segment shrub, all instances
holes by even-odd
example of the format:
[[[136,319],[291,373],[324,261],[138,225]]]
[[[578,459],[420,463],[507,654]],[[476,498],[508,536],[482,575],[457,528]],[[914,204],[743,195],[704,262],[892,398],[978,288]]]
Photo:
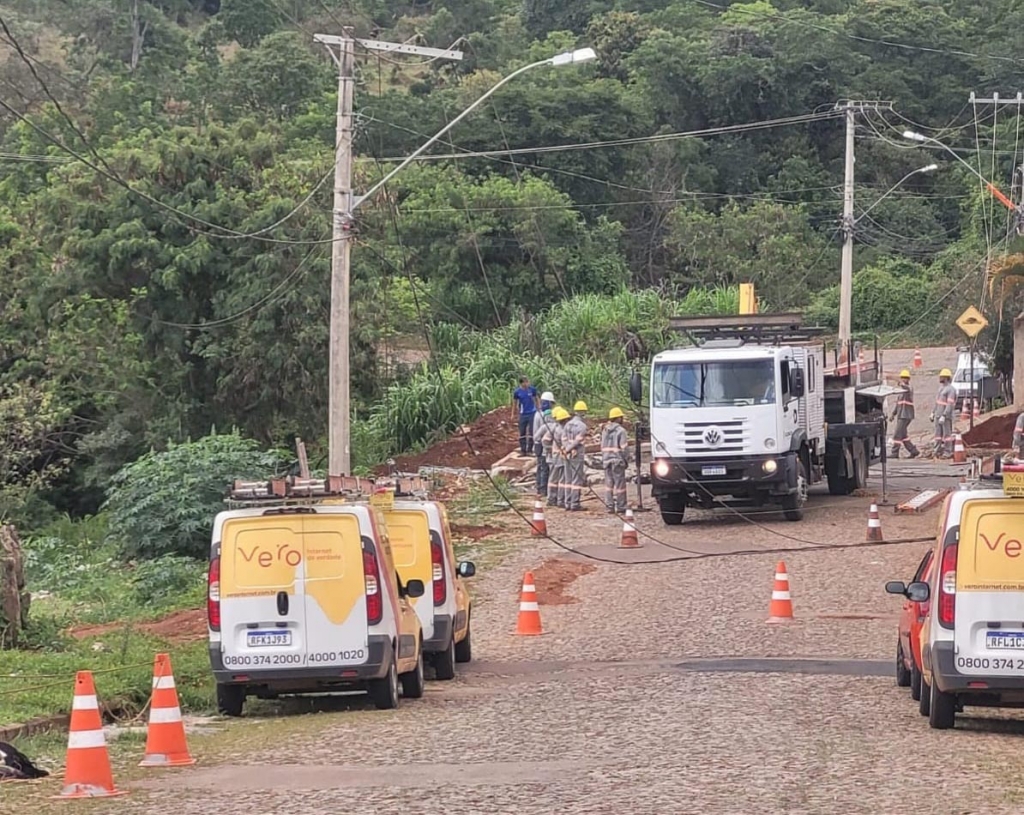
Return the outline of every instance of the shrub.
[[[170,446],[166,451],[149,453],[125,467],[113,477],[104,509],[108,514],[110,535],[123,559],[153,559],[165,554],[205,559],[213,517],[221,509],[225,491],[232,480],[239,478],[257,479],[283,473],[290,460],[284,451],[263,451],[256,442],[234,434],[211,435],[193,442]]]

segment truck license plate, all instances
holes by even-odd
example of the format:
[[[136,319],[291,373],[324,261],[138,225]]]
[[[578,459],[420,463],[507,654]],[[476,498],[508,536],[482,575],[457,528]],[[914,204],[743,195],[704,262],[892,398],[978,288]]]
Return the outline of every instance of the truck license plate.
[[[707,465],[701,467],[701,472],[703,476],[725,476],[727,472],[725,465]]]
[[[291,631],[254,631],[252,632],[247,632],[247,644],[249,648],[290,646],[292,643]]]
[[[986,635],[986,648],[994,650],[1024,650],[1024,633],[1018,632],[997,632],[989,631]]]

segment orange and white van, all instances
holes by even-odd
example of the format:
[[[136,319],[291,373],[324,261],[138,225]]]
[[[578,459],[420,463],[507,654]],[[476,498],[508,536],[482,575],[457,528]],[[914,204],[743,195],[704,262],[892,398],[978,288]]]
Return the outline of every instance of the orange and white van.
[[[209,567],[208,620],[210,659],[217,687],[218,708],[226,715],[240,716],[246,698],[366,689],[379,709],[397,707],[400,683],[404,696],[417,698],[423,694],[422,629],[410,602],[426,591],[422,580],[399,580],[383,515],[370,503],[331,499],[332,489],[326,482],[307,479],[275,482],[237,482],[231,498],[237,507],[218,514],[214,522]]]
[[[471,599],[463,579],[475,575],[475,565],[469,561],[457,562],[447,516],[444,505],[434,501],[402,497],[398,494],[383,511],[389,529],[397,569],[401,579],[422,581],[426,589],[424,595],[411,601],[423,630],[425,658],[434,667],[436,679],[447,680],[455,677],[455,664],[471,661]]]
[[[1024,707],[1024,497],[1013,497],[996,479],[963,486],[946,498],[933,558],[930,582],[914,582],[905,588],[908,598],[917,602],[931,601],[921,632],[922,683],[920,709],[934,729],[953,728],[957,713],[970,706],[1001,707]]]

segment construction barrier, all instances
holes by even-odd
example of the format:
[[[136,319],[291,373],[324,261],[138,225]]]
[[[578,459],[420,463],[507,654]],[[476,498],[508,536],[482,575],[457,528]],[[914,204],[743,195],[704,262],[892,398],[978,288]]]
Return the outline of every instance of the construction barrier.
[[[878,508],[877,504],[871,503],[869,511],[869,515],[867,525],[867,531],[865,540],[869,542],[875,542],[884,540],[883,536]]]
[[[634,514],[632,509],[626,509],[623,524],[619,548],[627,549],[638,548],[640,547],[637,530],[635,524]]]

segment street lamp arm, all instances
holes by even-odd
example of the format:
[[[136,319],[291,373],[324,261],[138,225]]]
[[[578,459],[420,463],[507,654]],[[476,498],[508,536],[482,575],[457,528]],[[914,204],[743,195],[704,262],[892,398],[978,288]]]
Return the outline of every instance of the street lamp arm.
[[[487,99],[507,83],[518,76],[532,69],[546,65],[562,65],[594,59],[595,55],[591,49],[585,48],[537,61],[523,66],[503,78],[478,98],[445,126],[375,184],[363,195],[357,198],[351,207],[353,211],[371,197],[394,177],[439,140]]]
[[[903,177],[887,191],[866,209],[854,220],[854,224],[858,223],[873,209],[904,183],[909,178],[917,174],[932,172],[938,169],[938,165],[931,164],[924,167],[914,169]]]
[[[932,143],[943,149],[951,155],[981,181],[984,186],[1005,206],[1011,211],[1018,212],[1018,207],[976,169],[952,148],[939,140],[907,129],[902,135],[906,139],[920,143]]]

